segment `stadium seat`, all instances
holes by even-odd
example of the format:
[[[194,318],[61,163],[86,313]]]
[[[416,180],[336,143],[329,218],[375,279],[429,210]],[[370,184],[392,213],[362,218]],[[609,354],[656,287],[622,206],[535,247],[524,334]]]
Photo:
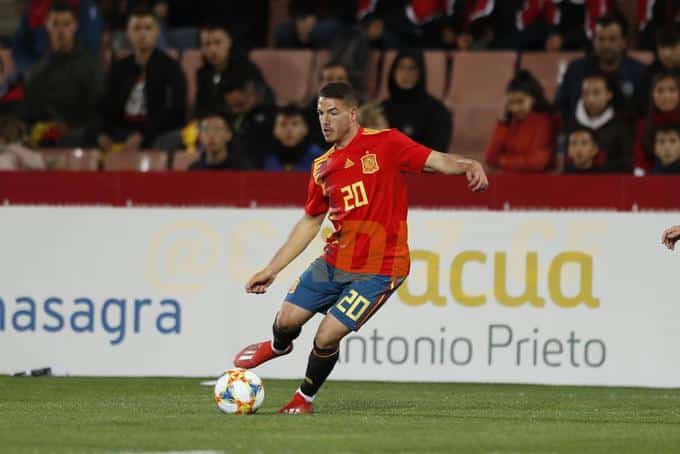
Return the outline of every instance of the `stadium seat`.
[[[447,106],[453,110],[454,126],[454,132],[451,150],[472,157],[479,158],[482,154],[491,135],[496,121],[502,115],[505,99],[505,87],[513,75],[515,70],[516,54],[512,52],[490,52],[462,53],[454,53],[453,60],[453,70],[446,100]]]
[[[250,54],[251,59],[261,70],[266,81],[274,92],[277,104],[281,105],[292,102],[303,102],[309,91],[312,68],[313,52],[308,50],[255,49]]]
[[[180,152],[175,152],[173,159],[172,165],[172,169],[176,171],[186,171],[192,163],[198,159],[198,153]]]
[[[544,88],[548,100],[553,100],[560,82],[570,62],[583,56],[583,52],[568,52],[554,53],[538,52],[536,53],[524,53],[521,57],[520,67],[529,71],[537,78]]]
[[[201,51],[197,49],[187,49],[181,54],[180,63],[187,82],[187,100],[189,108],[193,109],[197,91],[197,80],[196,73],[203,63]]]
[[[444,95],[447,85],[447,64],[448,56],[446,51],[429,50],[424,52],[424,57],[427,76],[427,90],[430,94],[438,99],[442,99]],[[380,82],[377,99],[382,101],[389,97],[389,75],[390,69],[398,52],[394,50],[390,50],[383,53]]]
[[[104,160],[104,170],[111,171],[138,171],[142,172],[153,171],[163,171],[167,169],[167,153],[163,151],[153,150],[148,151],[118,152],[108,153]]]
[[[38,150],[44,159],[47,169],[52,170],[85,171],[95,171],[99,169],[100,154],[98,150],[85,150],[81,148],[69,149],[58,149],[50,148],[48,149],[42,149]]]

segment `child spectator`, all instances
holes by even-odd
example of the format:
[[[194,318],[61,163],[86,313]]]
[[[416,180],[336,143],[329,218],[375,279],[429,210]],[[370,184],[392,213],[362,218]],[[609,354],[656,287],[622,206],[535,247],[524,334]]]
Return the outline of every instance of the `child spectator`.
[[[198,159],[190,165],[189,170],[224,170],[247,169],[252,167],[248,160],[232,146],[232,132],[230,127],[225,118],[218,114],[207,114],[199,121],[199,132],[200,154]]]
[[[635,175],[643,175],[652,169],[654,161],[654,131],[658,128],[666,126],[680,126],[680,82],[674,74],[669,72],[665,72],[657,75],[654,79],[652,85],[652,97],[650,111],[646,118],[639,120],[636,130],[636,138],[634,148]]]
[[[322,154],[322,149],[317,145],[310,142],[309,129],[302,109],[294,105],[289,105],[279,109],[276,116],[273,133],[274,140],[273,151],[265,158],[264,169],[275,171],[309,171],[314,159]]]
[[[654,146],[655,162],[652,172],[654,174],[680,174],[680,127],[676,126],[665,126],[657,129],[655,133],[655,142]]]
[[[556,135],[556,121],[540,84],[529,71],[518,71],[516,76],[510,81],[506,89],[506,109],[504,117],[497,125],[486,151],[486,161],[490,166],[503,171],[526,172],[544,172],[551,163]]]
[[[568,136],[567,155],[567,159],[565,169],[566,174],[598,173],[604,170],[603,166],[604,156],[599,149],[595,134],[592,130],[584,127],[578,127],[570,132]]]
[[[45,168],[43,157],[39,154],[27,148],[21,143],[24,135],[24,125],[18,118],[10,116],[0,117],[0,170],[41,170]]]

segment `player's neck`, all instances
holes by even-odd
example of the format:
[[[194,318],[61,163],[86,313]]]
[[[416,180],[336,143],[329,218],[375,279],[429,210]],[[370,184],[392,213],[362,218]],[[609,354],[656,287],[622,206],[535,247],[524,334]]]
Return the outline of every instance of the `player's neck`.
[[[334,144],[336,150],[341,149],[347,147],[358,133],[360,127],[359,124],[353,124],[350,128],[346,134]]]

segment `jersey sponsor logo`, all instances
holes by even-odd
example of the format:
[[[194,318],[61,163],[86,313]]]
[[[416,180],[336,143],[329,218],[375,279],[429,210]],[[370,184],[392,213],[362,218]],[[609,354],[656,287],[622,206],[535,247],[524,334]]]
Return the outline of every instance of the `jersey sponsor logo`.
[[[344,167],[346,169],[351,167],[354,166],[354,162],[351,159],[347,158],[345,162]]]
[[[375,154],[366,152],[368,153],[361,157],[362,171],[365,174],[371,174],[377,172],[379,169],[377,158]]]

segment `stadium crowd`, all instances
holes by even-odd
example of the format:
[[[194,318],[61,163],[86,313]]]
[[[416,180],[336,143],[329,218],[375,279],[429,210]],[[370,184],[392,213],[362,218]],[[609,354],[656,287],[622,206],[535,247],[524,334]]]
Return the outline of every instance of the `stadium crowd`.
[[[504,107],[482,150],[455,150],[463,154],[480,153],[490,170],[510,172],[680,174],[680,0],[638,0],[633,9],[613,0],[292,0],[288,2],[181,0],[30,0],[24,2],[20,22],[0,65],[0,170],[39,169],[52,167],[41,151],[51,147],[97,150],[102,156],[153,149],[190,155],[190,170],[253,169],[305,171],[326,148],[316,117],[316,98],[311,94],[282,93],[273,83],[296,75],[279,73],[275,65],[264,67],[252,58],[252,51],[269,45],[283,49],[309,49],[327,58],[317,66],[314,87],[332,81],[348,81],[363,93],[360,123],[374,129],[397,128],[428,147],[445,152],[453,148],[457,110],[438,93],[429,92],[425,49],[494,55],[499,51],[554,53],[564,51],[581,53],[569,62],[553,97],[530,70],[515,68],[505,87]],[[371,89],[369,61],[374,53],[394,56],[383,60],[386,77],[379,90]],[[287,3],[285,18],[269,27],[277,3]],[[654,57],[643,63],[630,54],[633,48],[647,51]],[[192,55],[197,59],[189,71],[179,58]],[[465,103],[475,103],[472,93]],[[472,66],[462,71],[481,71]]]

